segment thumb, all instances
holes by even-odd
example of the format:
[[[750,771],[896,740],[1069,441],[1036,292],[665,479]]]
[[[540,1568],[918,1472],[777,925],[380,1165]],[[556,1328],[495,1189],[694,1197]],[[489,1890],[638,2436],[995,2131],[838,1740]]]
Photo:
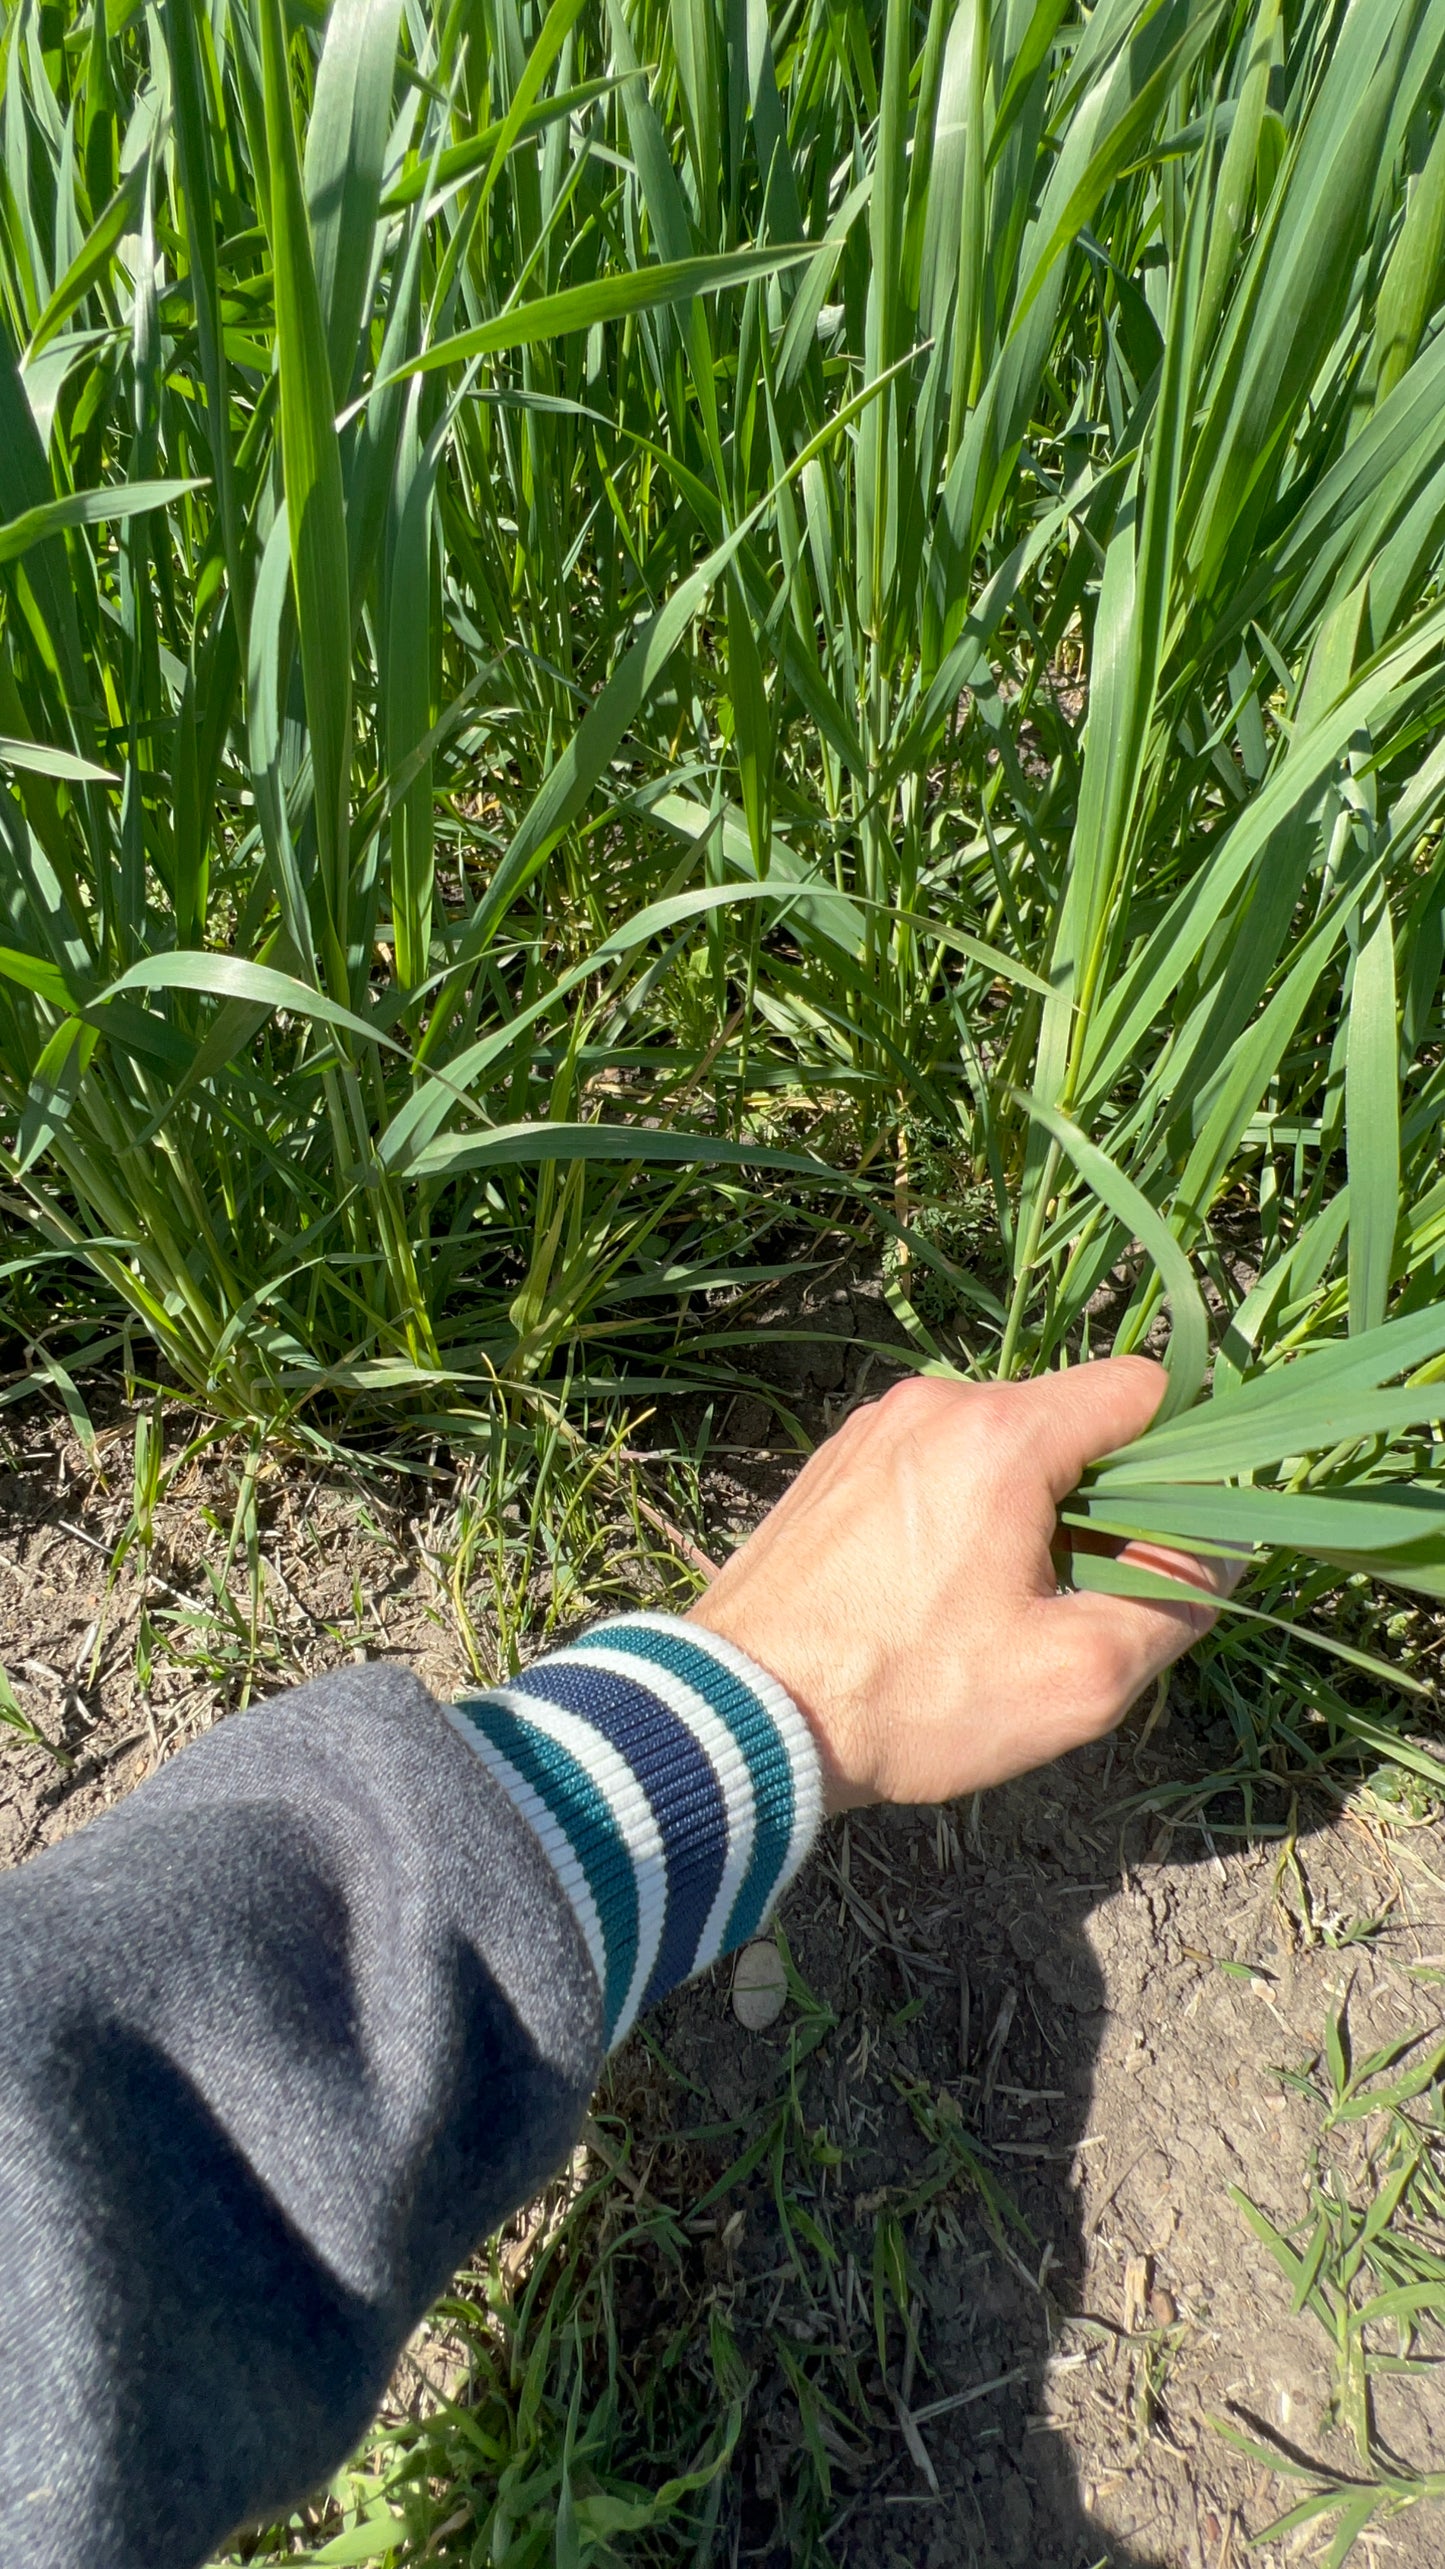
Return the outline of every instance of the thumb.
[[[1037,1377],[1024,1388],[1035,1433],[1037,1458],[1056,1506],[1077,1486],[1087,1465],[1132,1443],[1150,1424],[1162,1400],[1168,1377],[1162,1365],[1140,1355],[1096,1359],[1054,1374]]]

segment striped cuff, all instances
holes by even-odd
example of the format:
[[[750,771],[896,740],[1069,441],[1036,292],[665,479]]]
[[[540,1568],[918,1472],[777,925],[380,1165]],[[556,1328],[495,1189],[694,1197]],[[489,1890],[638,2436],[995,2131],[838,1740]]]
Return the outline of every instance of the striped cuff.
[[[690,1623],[662,1615],[640,1614],[605,1624],[501,1686],[449,1708],[448,1719],[484,1761],[540,1837],[575,1913],[602,1989],[607,2047],[622,2041],[642,2008],[756,1933],[811,1846],[823,1813],[818,1753],[806,1722],[784,1690],[731,1643]]]

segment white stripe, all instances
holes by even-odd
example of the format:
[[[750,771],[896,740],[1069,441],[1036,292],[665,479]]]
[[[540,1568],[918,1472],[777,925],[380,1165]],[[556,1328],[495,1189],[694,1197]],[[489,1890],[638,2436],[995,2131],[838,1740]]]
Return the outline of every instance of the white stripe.
[[[559,1820],[535,1789],[494,1744],[487,1733],[456,1706],[444,1707],[448,1721],[485,1765],[539,1837],[577,1919],[605,2004],[607,1975],[604,1937],[598,1912],[582,1864]]]
[[[609,1803],[632,1861],[638,1897],[638,1952],[633,1977],[611,2041],[615,2047],[631,2028],[658,1957],[665,1923],[667,1880],[663,1841],[650,1802],[632,1767],[605,1735],[584,1718],[531,1693],[500,1687],[488,1690],[489,1697],[569,1751]],[[544,1673],[545,1661],[533,1673]]]
[[[776,1726],[788,1757],[794,1788],[793,1824],[787,1852],[768,1909],[800,1868],[821,1826],[823,1815],[822,1771],[818,1747],[807,1721],[781,1684],[731,1641],[692,1621],[644,1611],[619,1619],[637,1628],[689,1639],[758,1696]]]
[[[608,1627],[562,1653],[567,1663],[592,1667],[607,1675],[624,1676],[653,1694],[675,1714],[706,1755],[723,1797],[728,1842],[720,1887],[697,1944],[692,1970],[699,1971],[717,1959],[725,1927],[751,1860],[755,1834],[755,1800],[751,1768],[740,1742],[706,1697],[670,1671],[631,1652],[608,1647]]]

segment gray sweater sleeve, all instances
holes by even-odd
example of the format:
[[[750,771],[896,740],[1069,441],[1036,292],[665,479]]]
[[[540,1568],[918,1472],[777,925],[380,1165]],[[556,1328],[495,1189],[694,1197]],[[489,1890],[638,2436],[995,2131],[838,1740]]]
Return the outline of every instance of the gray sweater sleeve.
[[[697,1888],[743,1865],[740,1812],[757,1837],[766,1814],[747,1767],[688,1817],[674,1788],[696,1734],[632,1672],[586,1680],[601,1749],[589,1752],[561,1660],[532,1671],[523,1722],[502,1690],[445,1712],[411,1676],[378,1667],[336,1675],[218,1726],[105,1816],[0,1883],[0,2560],[14,2569],[192,2569],[241,2521],[285,2509],[326,2478],[366,2429],[402,2344],[474,2244],[557,2167],[573,2142],[622,1996],[608,1997],[614,1916],[631,1922],[654,1957],[646,1995],[705,1960]],[[810,1836],[808,1751],[779,1714],[800,1807],[770,1897]],[[551,1779],[543,1758],[554,1691],[575,1759]],[[621,1800],[606,1762],[620,1718],[629,1725]],[[726,1940],[716,1895],[708,1909],[713,1950]],[[677,1656],[661,1618],[649,1648]]]

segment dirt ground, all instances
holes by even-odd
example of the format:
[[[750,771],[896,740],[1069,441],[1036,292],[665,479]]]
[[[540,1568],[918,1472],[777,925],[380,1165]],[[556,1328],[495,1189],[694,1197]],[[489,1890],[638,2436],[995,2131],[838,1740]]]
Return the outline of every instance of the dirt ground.
[[[1312,2317],[1292,2317],[1287,2286],[1228,2195],[1238,2187],[1283,2230],[1297,2224],[1320,2115],[1279,2076],[1317,2056],[1327,2013],[1345,1991],[1356,2052],[1442,2022],[1435,1989],[1409,1968],[1438,1965],[1445,1942],[1445,1832],[1427,1828],[1392,1846],[1352,1819],[1315,1831],[1299,1848],[1315,1915],[1354,1921],[1389,1911],[1389,1926],[1367,1953],[1303,1948],[1275,1884],[1275,1847],[1163,1843],[1153,1822],[1120,1819],[1110,1801],[1125,1777],[1102,1750],[992,1797],[969,1834],[954,1814],[877,1814],[836,1827],[788,1907],[785,1929],[804,1980],[840,2021],[807,2075],[805,2105],[849,2151],[833,2231],[856,2289],[867,2285],[872,2216],[891,2191],[903,2199],[928,2154],[915,2108],[920,2101],[977,2133],[1028,2229],[996,2240],[976,2210],[912,2224],[917,2356],[897,2331],[891,2394],[916,2420],[922,2456],[904,2430],[841,2509],[837,2557],[861,2565],[926,2562],[928,2569],[1224,2569],[1289,2495],[1210,2430],[1215,2415],[1350,2476],[1359,2468],[1348,2437],[1321,2431],[1331,2392],[1330,2346]],[[744,2033],[719,1987],[686,1992],[661,2012],[663,2047],[730,2117],[773,2090],[782,2035]],[[1388,2445],[1427,2469],[1445,2441],[1445,2401],[1435,2385],[1405,2381],[1378,2420]],[[1401,2519],[1359,2557],[1423,2569],[1443,2557],[1445,2526],[1423,2514]],[[776,2225],[759,2188],[755,2286],[739,2252],[736,2305],[756,2317],[777,2266]],[[765,2489],[782,2471],[798,2425],[784,2406],[754,2468]],[[789,2293],[788,2325],[837,2324]],[[1252,2555],[1273,2562],[1302,2556],[1284,2542]]]
[[[1342,1996],[1356,2055],[1417,2030],[1440,2035],[1445,1974],[1445,1826],[1387,1826],[1372,1804],[1300,1813],[1296,1872],[1275,1839],[1169,1826],[1136,1805],[1151,1785],[1217,1763],[1185,1672],[1112,1743],[971,1806],[856,1816],[832,1827],[784,1911],[788,1948],[813,2001],[757,2033],[736,2021],[725,1967],[672,1999],[615,2063],[599,2114],[619,2118],[642,2186],[672,2112],[739,2130],[775,2097],[801,2021],[816,2038],[796,2081],[800,2125],[822,2136],[806,2210],[831,2253],[791,2256],[765,2166],[695,2225],[701,2282],[766,2388],[739,2449],[734,2558],[782,2566],[777,2500],[796,2464],[802,2425],[778,2341],[819,2381],[835,2358],[863,2381],[867,2423],[822,2425],[833,2472],[829,2550],[842,2569],[1242,2569],[1248,2540],[1300,2493],[1223,2442],[1211,2417],[1351,2477],[1359,2462],[1330,2416],[1331,2349],[1244,2220],[1231,2187],[1286,2230],[1299,2222],[1321,2109],[1282,2075],[1312,2062]],[[131,1516],[132,1417],[99,1418],[95,1459],[37,1402],[10,1414],[0,1488],[0,1654],[19,1705],[61,1756],[0,1731],[0,1859],[15,1863],[80,1824],[234,1703],[347,1656],[397,1655],[442,1693],[468,1679],[444,1537],[445,1486],[373,1482],[274,1457],[261,1468],[253,1542],[224,1567],[242,1461],[220,1448],[178,1475],[155,1513],[153,1548],[111,1566]],[[720,1551],[793,1467],[772,1398],[759,1389],[734,1402],[704,1486],[708,1542]],[[774,1390],[821,1427],[880,1376],[861,1348],[877,1317],[840,1294],[815,1317],[816,1343],[777,1351]],[[1376,2405],[1383,2448],[1426,2470],[1445,2454],[1445,2395],[1432,2377],[1385,2383]],[[1369,2569],[1425,2569],[1445,2556],[1445,2511],[1420,2509],[1363,2538]],[[881,2359],[873,2292],[882,2214],[908,2260],[904,2316],[885,2298]],[[1271,2564],[1323,2553],[1319,2526],[1248,2555]],[[966,2173],[979,2157],[999,2195],[993,2213]]]

